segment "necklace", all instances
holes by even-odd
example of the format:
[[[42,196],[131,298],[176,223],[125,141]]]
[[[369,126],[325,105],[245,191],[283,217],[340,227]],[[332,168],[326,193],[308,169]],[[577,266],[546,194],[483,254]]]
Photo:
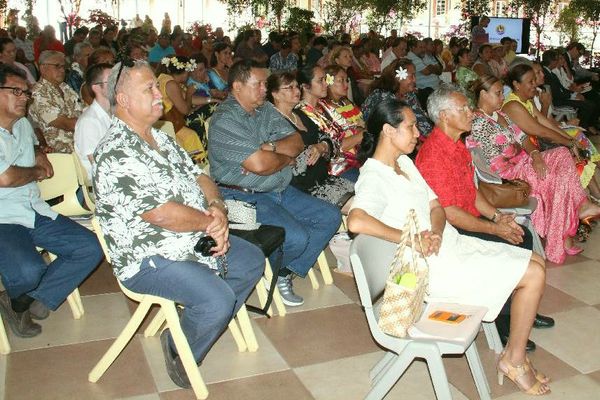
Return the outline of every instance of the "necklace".
[[[491,115],[486,112],[486,111],[481,108],[478,109],[483,113],[483,114],[489,118],[493,119],[494,121],[498,122],[498,115],[496,111],[493,111],[493,113]]]
[[[290,115],[288,115],[281,111],[281,110],[274,106],[275,109],[282,115],[296,126],[298,126],[298,120],[296,115],[290,110]]]

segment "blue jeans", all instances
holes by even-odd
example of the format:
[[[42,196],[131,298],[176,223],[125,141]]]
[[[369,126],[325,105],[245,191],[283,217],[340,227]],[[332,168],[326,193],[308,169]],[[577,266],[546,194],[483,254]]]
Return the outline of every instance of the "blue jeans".
[[[283,227],[285,231],[285,238],[281,265],[304,278],[316,261],[319,255],[339,228],[341,221],[341,214],[339,208],[331,204],[303,192],[289,185],[283,192],[255,193],[250,193],[228,188],[220,188],[221,192],[225,198],[242,200],[256,205],[258,222]]]
[[[239,238],[229,235],[231,246],[227,254],[228,272],[224,280],[206,265],[193,261],[173,261],[157,255],[147,258],[142,262],[140,271],[132,277],[122,282],[124,286],[136,292],[155,295],[172,300],[184,306],[180,322],[193,354],[198,363],[202,361],[214,343],[226,328],[233,317],[244,303],[264,271],[265,259],[261,249]],[[170,347],[175,350],[174,342],[169,338]]]
[[[17,224],[0,224],[0,272],[3,284],[10,298],[14,299],[24,294],[38,300],[54,311],[66,298],[98,265],[104,255],[94,233],[60,214],[55,220],[36,213],[33,230]],[[58,256],[53,262],[47,265],[37,250],[36,245]]]

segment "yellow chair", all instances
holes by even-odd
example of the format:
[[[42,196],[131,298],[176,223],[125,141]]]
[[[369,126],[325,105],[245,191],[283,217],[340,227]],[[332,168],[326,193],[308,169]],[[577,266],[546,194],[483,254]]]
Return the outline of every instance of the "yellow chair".
[[[96,383],[119,355],[133,336],[154,303],[160,306],[160,311],[148,326],[144,332],[145,337],[154,335],[166,320],[167,326],[169,328],[178,353],[181,358],[183,365],[197,399],[204,399],[208,396],[208,392],[186,338],[181,328],[176,303],[172,301],[158,296],[136,293],[126,288],[117,280],[121,289],[126,296],[140,304],[121,333],[88,375],[88,380]],[[229,323],[229,329],[233,336],[239,351],[242,352],[248,350],[255,351],[259,345],[251,343],[248,347],[234,319]],[[107,262],[111,263],[106,244],[97,220],[93,217],[92,224],[105,255]],[[237,318],[244,314],[247,319],[243,321],[243,315],[240,321],[242,325],[246,323],[252,329],[244,306],[238,313]],[[252,337],[256,340],[252,331]]]
[[[42,199],[46,201],[63,196],[63,200],[59,203],[51,208],[58,213],[69,217],[90,216],[92,212],[82,207],[77,198],[76,193],[79,187],[76,169],[72,154],[50,153],[47,156],[54,169],[54,177],[37,182],[40,190]]]
[[[159,120],[153,124],[153,127],[162,131],[175,140],[176,140],[176,133],[174,129],[174,126],[172,122],[163,120]]]
[[[0,354],[6,355],[10,353],[11,349],[3,322],[1,315],[0,316]]]
[[[92,187],[92,182],[88,178],[87,172],[85,168],[81,162],[77,153],[73,152],[72,154],[74,162],[75,169],[78,181],[78,183],[82,190],[84,197],[85,203],[89,210],[93,213],[95,210],[95,203],[94,196],[93,192],[90,192],[90,188]]]

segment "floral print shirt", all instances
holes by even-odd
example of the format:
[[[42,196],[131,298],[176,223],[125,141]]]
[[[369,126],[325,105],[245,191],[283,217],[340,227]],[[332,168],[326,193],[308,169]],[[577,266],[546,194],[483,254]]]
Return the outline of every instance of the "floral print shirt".
[[[50,126],[51,122],[62,116],[70,118],[78,118],[81,114],[83,110],[83,106],[79,100],[78,94],[67,84],[63,82],[59,85],[60,90],[51,83],[43,78],[33,86],[32,102],[29,108],[29,113],[33,120],[42,130],[48,145],[52,147],[55,152],[64,153],[72,153],[74,150],[74,132],[65,130]]]
[[[159,150],[153,148],[120,119],[113,116],[109,130],[95,151],[94,189],[96,196],[96,214],[106,239],[108,250],[115,274],[119,280],[127,280],[139,272],[142,261],[146,258],[157,255],[176,261],[191,260],[203,263],[214,269],[216,265],[215,259],[194,253],[193,248],[196,243],[205,233],[200,232],[175,232],[142,220],[142,214],[158,207],[170,201],[178,203],[200,210],[206,209],[205,197],[196,180],[203,172],[171,138],[165,133],[153,128],[151,132]]]

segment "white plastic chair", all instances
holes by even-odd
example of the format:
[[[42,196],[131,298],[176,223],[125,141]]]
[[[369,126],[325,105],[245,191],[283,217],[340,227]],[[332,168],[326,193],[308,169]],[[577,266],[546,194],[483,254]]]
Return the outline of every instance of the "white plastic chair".
[[[116,359],[134,335],[153,304],[161,306],[159,312],[145,330],[144,337],[154,336],[166,320],[169,329],[181,360],[194,392],[198,399],[204,399],[208,396],[208,392],[186,338],[181,328],[176,303],[172,301],[161,297],[133,292],[125,287],[117,280],[120,288],[127,297],[139,303],[138,307],[124,329],[88,375],[88,380],[93,383],[97,382]],[[244,330],[244,336],[233,319],[229,324],[229,329],[240,352],[247,351],[256,351],[258,347],[245,306],[242,306],[237,315]],[[111,263],[105,240],[97,220],[94,217],[91,221],[108,263]],[[249,326],[250,332],[246,331]]]
[[[86,170],[78,156],[74,151],[72,154],[74,162],[75,169],[78,181],[79,186],[81,187],[86,205],[92,213],[95,211],[95,201],[94,194],[89,190],[92,186],[92,182],[88,180],[88,175]]]
[[[10,353],[11,349],[10,343],[9,343],[7,335],[2,318],[1,314],[0,316],[0,354],[6,355]]]
[[[448,336],[443,329],[436,333],[437,339],[412,336],[399,338],[388,335],[381,331],[378,325],[378,312],[373,303],[382,294],[396,248],[396,244],[365,235],[358,235],[351,244],[350,257],[362,305],[363,305],[369,327],[374,339],[386,352],[384,356],[370,371],[371,389],[365,398],[370,400],[383,398],[395,384],[416,357],[426,359],[436,395],[439,400],[446,400],[452,398],[447,377],[441,357],[448,354],[465,354],[475,382],[480,398],[486,400],[490,400],[490,389],[484,373],[474,340],[479,331],[481,318],[487,310],[483,307],[469,307],[480,310],[469,318],[469,324],[453,326],[458,329]]]

